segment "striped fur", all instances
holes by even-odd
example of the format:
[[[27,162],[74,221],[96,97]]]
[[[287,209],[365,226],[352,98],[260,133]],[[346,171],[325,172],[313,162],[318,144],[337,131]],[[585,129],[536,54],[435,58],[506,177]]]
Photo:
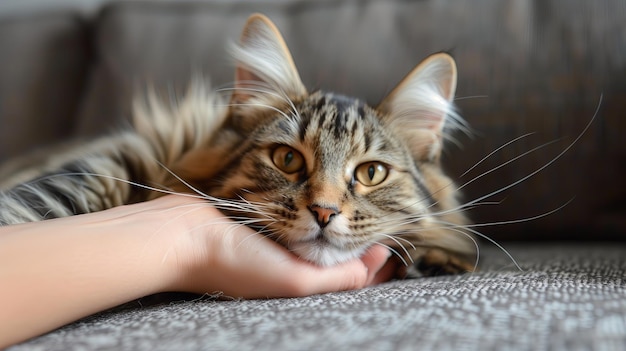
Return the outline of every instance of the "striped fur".
[[[23,167],[0,183],[0,224],[4,225],[86,213],[150,199],[161,194],[143,186],[182,192],[200,191],[228,215],[272,238],[303,258],[326,266],[357,257],[373,244],[386,245],[392,249],[400,260],[421,262],[424,269],[433,265],[447,273],[473,269],[475,242],[463,228],[466,224],[453,183],[443,173],[439,164],[440,147],[451,127],[463,125],[451,106],[457,77],[454,61],[445,53],[431,56],[406,77],[379,106],[373,107],[357,99],[323,91],[307,92],[281,36],[271,22],[261,15],[254,15],[248,20],[240,44],[232,49],[238,63],[235,86],[228,103],[198,81],[192,84],[186,97],[174,106],[165,106],[153,92],[135,104],[133,128],[53,155],[35,167]]]
[[[146,99],[135,101],[134,128],[87,143],[81,143],[62,153],[52,152],[46,160],[29,165],[20,164],[18,169],[4,170],[0,174],[12,174],[0,181],[0,209],[0,225],[29,222],[99,211],[113,207],[147,200],[159,195],[132,184],[169,189],[169,185],[178,183],[177,179],[167,170],[185,172],[185,158],[190,156],[193,151],[206,148],[225,117],[227,110],[224,103],[213,92],[209,92],[203,84],[196,82],[190,88],[186,97],[176,107],[167,107],[161,103],[154,92],[148,94]],[[210,174],[211,165],[206,162],[205,167]]]

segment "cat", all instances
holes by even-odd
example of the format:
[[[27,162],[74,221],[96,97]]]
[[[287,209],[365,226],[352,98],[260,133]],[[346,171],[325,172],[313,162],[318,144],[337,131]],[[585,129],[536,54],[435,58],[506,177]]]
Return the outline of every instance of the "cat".
[[[324,266],[337,264],[360,256],[370,245],[386,245],[405,265],[397,275],[408,276],[467,272],[476,269],[477,242],[466,228],[469,222],[458,199],[459,195],[452,180],[442,172],[440,157],[445,139],[464,122],[455,111],[453,103],[457,76],[455,61],[447,53],[437,53],[427,58],[414,69],[375,107],[358,99],[322,90],[310,92],[304,87],[290,53],[276,26],[264,15],[254,14],[247,20],[239,43],[232,46],[231,51],[237,63],[234,88],[215,91],[199,80],[192,82],[186,96],[175,105],[165,105],[153,91],[134,103],[133,128],[89,142],[73,144],[35,161],[35,165],[20,164],[0,180],[0,226],[88,213],[126,204],[149,200],[165,193],[184,193],[203,197],[229,216],[275,240],[303,259]],[[222,96],[230,92],[229,102]]]

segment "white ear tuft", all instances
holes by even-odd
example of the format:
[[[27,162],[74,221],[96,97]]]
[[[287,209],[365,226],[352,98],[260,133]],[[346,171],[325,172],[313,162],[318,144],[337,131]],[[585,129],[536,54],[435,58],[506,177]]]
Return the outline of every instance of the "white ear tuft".
[[[269,88],[281,94],[285,94],[291,98],[300,97],[307,93],[299,75],[290,53],[280,33],[274,24],[266,16],[259,14],[253,14],[246,22],[239,44],[231,46],[231,52],[237,61],[236,78],[236,86],[233,100],[246,100],[251,94],[246,93],[246,88],[253,89],[261,86],[265,89]]]
[[[457,75],[455,62],[448,54],[440,53],[428,57],[407,75],[401,82],[383,101],[377,109],[384,114],[383,120],[397,133],[404,137],[408,142],[413,152],[415,157],[423,159],[434,159],[439,157],[445,127],[461,126],[464,122],[456,115],[452,101],[455,93]]]

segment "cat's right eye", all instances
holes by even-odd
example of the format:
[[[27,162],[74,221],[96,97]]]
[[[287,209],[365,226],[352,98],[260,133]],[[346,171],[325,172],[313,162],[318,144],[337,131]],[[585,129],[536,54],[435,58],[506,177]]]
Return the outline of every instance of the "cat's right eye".
[[[288,174],[292,174],[301,171],[305,165],[304,158],[301,153],[294,149],[284,145],[282,145],[273,150],[272,156],[272,160],[276,167],[282,171]]]

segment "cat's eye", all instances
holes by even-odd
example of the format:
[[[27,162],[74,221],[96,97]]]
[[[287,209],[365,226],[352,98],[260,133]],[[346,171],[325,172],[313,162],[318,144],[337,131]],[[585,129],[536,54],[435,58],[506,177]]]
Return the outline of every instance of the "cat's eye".
[[[355,172],[355,178],[362,184],[366,186],[373,186],[377,185],[381,183],[387,178],[389,171],[388,167],[384,164],[380,162],[370,162],[359,165],[356,169]]]
[[[301,171],[305,165],[303,156],[299,152],[292,148],[284,145],[278,147],[273,151],[272,156],[272,160],[276,167],[282,171],[288,174],[292,174]]]

